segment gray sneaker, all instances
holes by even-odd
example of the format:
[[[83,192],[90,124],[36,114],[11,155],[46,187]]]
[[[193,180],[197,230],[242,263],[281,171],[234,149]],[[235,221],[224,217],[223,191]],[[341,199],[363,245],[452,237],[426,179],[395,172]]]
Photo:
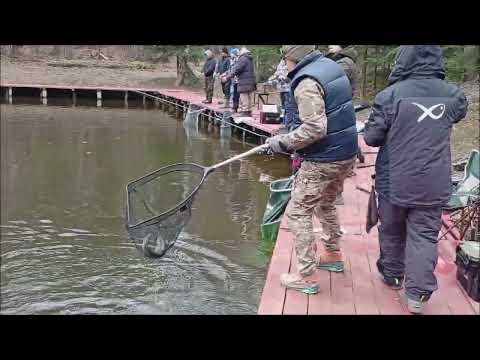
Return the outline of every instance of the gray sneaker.
[[[409,312],[413,314],[418,315],[423,313],[424,304],[428,301],[427,297],[421,296],[423,297],[419,300],[413,300],[407,297],[406,295],[407,303],[407,307]]]

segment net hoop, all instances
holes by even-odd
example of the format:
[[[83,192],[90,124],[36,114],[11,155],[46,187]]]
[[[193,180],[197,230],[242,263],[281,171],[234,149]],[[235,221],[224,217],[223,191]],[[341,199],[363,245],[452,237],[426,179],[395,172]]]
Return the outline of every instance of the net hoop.
[[[186,196],[184,200],[175,206],[158,215],[131,225],[130,206],[130,197],[127,195],[127,230],[135,229],[140,227],[154,224],[181,210],[182,208],[187,206],[189,202],[191,202],[201,186],[209,172],[209,169],[193,163],[177,163],[166,166],[130,182],[126,188],[128,194],[135,191],[135,187],[143,184],[159,176],[168,174],[177,171],[187,171],[201,173],[202,175],[198,185]]]

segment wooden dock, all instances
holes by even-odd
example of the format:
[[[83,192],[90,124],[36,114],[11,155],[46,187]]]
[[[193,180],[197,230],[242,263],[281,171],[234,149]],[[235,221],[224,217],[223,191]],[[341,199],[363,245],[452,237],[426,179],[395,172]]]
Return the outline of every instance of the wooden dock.
[[[82,98],[96,99],[98,108],[102,106],[102,100],[109,99],[119,99],[123,101],[128,108],[128,102],[133,99],[142,101],[144,106],[149,102],[154,103],[162,110],[166,110],[171,107],[175,108],[177,118],[186,111],[190,105],[206,109],[202,116],[210,119],[215,118],[223,118],[223,115],[230,109],[223,109],[221,104],[217,103],[223,99],[214,98],[212,104],[203,104],[202,102],[205,98],[204,92],[180,88],[176,89],[151,88],[105,87],[97,86],[93,87],[83,86],[57,85],[27,84],[1,83],[0,86],[1,95],[5,97],[9,103],[12,103],[15,96],[20,96],[39,97],[44,104],[47,105],[47,99],[51,97],[60,98],[71,98],[73,106]],[[261,124],[259,120],[259,111],[256,105],[252,113],[252,118],[242,118],[240,122],[235,124],[252,134],[264,139],[277,133],[283,126],[274,124]]]
[[[346,179],[343,196],[345,204],[337,207],[341,226],[348,232],[343,239],[342,245],[345,261],[345,273],[330,273],[326,271],[320,271],[320,293],[316,295],[308,295],[292,290],[287,290],[280,285],[279,278],[282,273],[293,272],[296,265],[292,235],[283,219],[270,264],[258,311],[258,314],[311,315],[367,315],[381,315],[385,314],[398,315],[409,314],[402,300],[403,290],[397,291],[392,290],[383,283],[377,271],[375,264],[379,254],[378,232],[376,227],[366,234],[365,225],[368,194],[356,189],[357,185],[370,190],[373,167],[356,169],[357,176]],[[456,243],[454,234],[439,242],[439,256],[436,271],[439,287],[425,307],[425,314],[452,314],[479,315],[480,304],[470,299],[456,279],[455,251]],[[374,164],[376,154],[365,154],[366,164]],[[366,146],[361,136],[359,139],[364,152],[373,152],[377,150]],[[444,215],[442,233],[449,225],[450,221],[447,215]]]

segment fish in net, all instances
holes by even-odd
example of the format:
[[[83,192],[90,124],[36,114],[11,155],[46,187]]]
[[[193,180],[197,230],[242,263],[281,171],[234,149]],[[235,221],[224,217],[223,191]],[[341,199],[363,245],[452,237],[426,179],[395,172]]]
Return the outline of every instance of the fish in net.
[[[212,166],[206,167],[191,163],[181,163],[166,166],[129,183],[127,187],[127,205],[126,226],[129,237],[138,249],[142,251],[147,257],[161,257],[173,246],[181,232],[192,216],[192,206],[195,196],[203,183],[211,172],[220,167],[256,153],[260,153],[269,146],[264,144]]]

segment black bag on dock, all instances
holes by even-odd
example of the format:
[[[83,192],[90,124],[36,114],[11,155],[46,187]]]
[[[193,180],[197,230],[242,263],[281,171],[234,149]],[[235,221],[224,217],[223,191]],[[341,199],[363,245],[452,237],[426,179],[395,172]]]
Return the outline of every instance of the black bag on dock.
[[[457,247],[456,252],[456,258],[455,262],[457,266],[457,279],[470,297],[475,301],[480,302],[480,243],[475,241],[467,241]]]
[[[369,233],[372,227],[373,228],[378,222],[378,210],[376,194],[375,188],[374,184],[372,184],[369,198],[367,211],[366,226],[366,232]],[[376,175],[372,175],[372,180],[374,180]]]

